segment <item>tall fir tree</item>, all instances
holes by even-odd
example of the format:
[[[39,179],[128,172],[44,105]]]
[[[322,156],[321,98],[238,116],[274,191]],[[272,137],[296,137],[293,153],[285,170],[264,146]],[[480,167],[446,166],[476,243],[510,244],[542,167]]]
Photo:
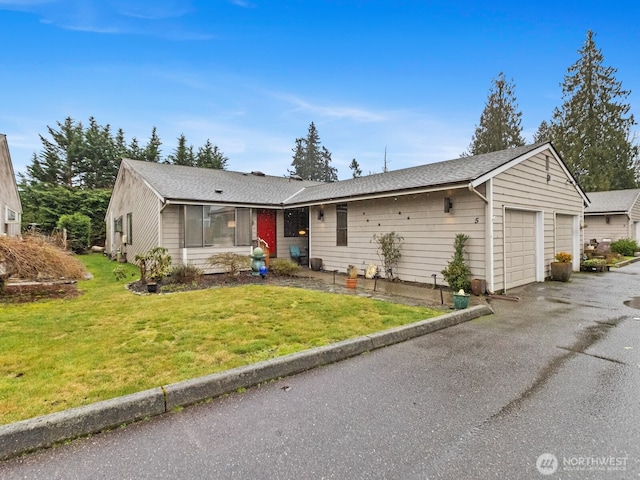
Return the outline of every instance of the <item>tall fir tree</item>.
[[[166,162],[176,165],[189,166],[195,166],[195,159],[193,155],[193,148],[187,145],[187,141],[185,135],[182,133],[178,139],[178,143],[174,151],[167,157]]]
[[[110,125],[100,126],[96,121],[94,117],[89,117],[89,127],[84,131],[84,147],[81,168],[81,177],[82,187],[87,189],[102,188],[111,188],[115,181],[119,165],[117,154],[117,150],[115,141],[111,134]]]
[[[331,166],[331,154],[327,148],[321,145],[317,130],[313,121],[309,126],[306,138],[296,138],[295,143],[292,165],[293,169],[287,171],[291,174],[295,174],[306,180],[320,181],[329,182],[337,180],[337,169]]]
[[[515,85],[505,79],[503,72],[499,72],[498,78],[493,79],[487,102],[480,118],[480,122],[475,131],[468,152],[463,153],[463,156],[483,154],[524,145],[525,141],[522,135],[521,118],[522,114],[518,109],[515,94]]]
[[[160,157],[161,153],[160,146],[162,143],[157,135],[157,130],[154,125],[149,141],[143,150],[143,159],[147,161],[152,162],[158,163],[160,161]]]
[[[358,178],[362,176],[362,171],[356,159],[354,158],[350,164],[349,167],[352,171],[352,177],[354,178]]]
[[[225,170],[227,166],[228,159],[218,147],[217,145],[213,145],[209,139],[207,139],[206,143],[198,149],[195,159],[196,166],[206,168]]]
[[[57,122],[58,130],[51,127],[47,127],[50,139],[40,134],[40,139],[43,145],[43,149],[38,155],[34,154],[32,165],[26,168],[28,176],[32,182],[43,182],[53,185],[63,185],[69,187],[74,187],[80,183],[81,167],[84,151],[84,132],[82,124],[67,117],[63,123]]]
[[[627,101],[630,91],[623,90],[622,85],[615,77],[617,69],[603,65],[604,58],[602,53],[596,46],[593,32],[589,30],[584,44],[578,51],[580,57],[568,70],[562,85],[563,105],[559,108],[555,108],[549,131],[549,137],[574,176],[585,191],[601,191],[634,188],[638,185],[638,146],[634,145],[631,133],[632,126],[636,124]]]
[[[550,124],[544,119],[539,126],[536,132],[534,133],[533,138],[534,143],[547,142],[551,141]]]
[[[144,151],[140,145],[137,137],[133,137],[127,149],[127,158],[134,160],[145,160]]]

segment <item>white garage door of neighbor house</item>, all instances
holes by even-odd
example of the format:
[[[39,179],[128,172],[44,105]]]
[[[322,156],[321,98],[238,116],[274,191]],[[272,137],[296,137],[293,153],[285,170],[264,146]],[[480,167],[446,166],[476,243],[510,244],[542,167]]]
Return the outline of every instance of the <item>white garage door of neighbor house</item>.
[[[506,287],[511,288],[535,282],[536,278],[536,213],[516,210],[506,210],[505,228],[506,238],[505,237],[506,249],[507,272]]]
[[[556,217],[556,251],[554,255],[559,252],[567,252],[573,254],[573,216],[557,214]]]

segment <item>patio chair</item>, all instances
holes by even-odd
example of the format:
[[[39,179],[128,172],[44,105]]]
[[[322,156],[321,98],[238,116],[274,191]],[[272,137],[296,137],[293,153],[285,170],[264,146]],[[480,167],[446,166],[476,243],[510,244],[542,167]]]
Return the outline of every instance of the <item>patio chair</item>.
[[[295,245],[292,245],[289,247],[290,251],[290,255],[291,259],[297,263],[299,265],[307,264],[307,254],[302,252],[301,251],[299,247]]]

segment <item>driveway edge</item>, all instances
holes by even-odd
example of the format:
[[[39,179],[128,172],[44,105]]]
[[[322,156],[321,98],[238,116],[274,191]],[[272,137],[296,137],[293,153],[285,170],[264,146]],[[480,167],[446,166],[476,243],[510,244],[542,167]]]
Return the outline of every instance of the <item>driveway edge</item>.
[[[210,375],[151,389],[133,394],[22,421],[11,424],[0,426],[0,461],[28,452],[48,447],[60,442],[115,428],[122,425],[169,412],[178,407],[183,407],[272,380],[293,375],[307,370],[339,361],[373,350],[401,342],[493,313],[487,305],[480,305],[401,327],[359,337]]]

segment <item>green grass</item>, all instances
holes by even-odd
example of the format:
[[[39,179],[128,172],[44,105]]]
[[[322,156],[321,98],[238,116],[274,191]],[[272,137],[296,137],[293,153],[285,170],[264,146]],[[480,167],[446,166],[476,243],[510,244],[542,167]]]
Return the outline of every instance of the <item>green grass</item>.
[[[133,295],[123,286],[139,276],[137,268],[126,264],[127,279],[117,281],[112,272],[116,265],[98,254],[80,257],[94,277],[78,284],[84,295],[68,300],[45,300],[34,303],[0,305],[0,424],[5,424],[240,366],[369,333],[437,316],[441,311],[395,304],[353,296],[267,285],[249,285],[161,295]]]

